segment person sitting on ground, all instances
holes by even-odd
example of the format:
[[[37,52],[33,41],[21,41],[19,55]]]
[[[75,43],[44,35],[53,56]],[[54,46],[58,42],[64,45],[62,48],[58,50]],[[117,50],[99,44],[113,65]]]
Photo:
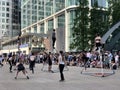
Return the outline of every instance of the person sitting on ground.
[[[23,64],[23,62],[24,61],[20,60],[19,61],[16,65],[17,69],[17,73],[16,74],[15,79],[17,79],[18,74],[21,70],[23,73],[27,78],[28,80],[29,78],[27,74],[27,72]]]

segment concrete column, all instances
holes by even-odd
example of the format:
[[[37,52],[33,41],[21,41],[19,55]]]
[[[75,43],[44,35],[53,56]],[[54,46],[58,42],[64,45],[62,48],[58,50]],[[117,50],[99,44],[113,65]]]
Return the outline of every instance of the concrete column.
[[[34,27],[31,27],[31,33],[34,33]]]
[[[69,16],[69,14],[66,10],[65,12],[65,50],[66,52],[69,51],[69,34],[70,36],[69,32],[70,33],[68,26]]]
[[[48,21],[46,19],[44,22],[44,33],[47,33],[48,29]]]
[[[41,33],[40,30],[40,24],[37,24],[37,33]]]
[[[57,18],[54,16],[53,19],[53,27],[55,30],[58,26]]]

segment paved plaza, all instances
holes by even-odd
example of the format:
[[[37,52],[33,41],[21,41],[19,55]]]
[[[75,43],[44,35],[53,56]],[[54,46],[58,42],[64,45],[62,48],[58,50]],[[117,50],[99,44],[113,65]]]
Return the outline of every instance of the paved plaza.
[[[9,73],[9,67],[6,63],[4,66],[5,67],[0,68],[0,90],[120,90],[120,72],[119,68],[115,73],[116,74],[106,77],[97,77],[86,75],[80,74],[80,72],[82,69],[81,67],[71,66],[69,67],[69,71],[64,71],[65,78],[65,82],[59,82],[60,77],[59,74],[60,73],[53,73],[45,72],[41,71],[42,65],[43,64],[36,64],[35,68],[35,72],[33,75],[30,70],[29,72],[28,66],[26,66],[28,73],[28,74],[30,78],[29,81],[22,73],[19,73],[18,78],[17,80],[14,79],[15,75],[15,70],[13,73]]]

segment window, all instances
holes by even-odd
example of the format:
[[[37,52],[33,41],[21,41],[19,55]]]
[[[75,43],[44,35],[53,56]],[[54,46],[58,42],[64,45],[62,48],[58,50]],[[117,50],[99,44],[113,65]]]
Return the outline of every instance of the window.
[[[6,11],[9,11],[9,8],[6,8]]]
[[[9,23],[9,19],[6,19],[6,23]]]
[[[5,19],[2,19],[3,24],[5,21]]]
[[[6,29],[9,29],[9,25],[6,25]]]
[[[2,7],[2,11],[5,11],[5,7]]]
[[[5,25],[2,25],[2,29],[5,29]]]
[[[5,13],[2,13],[2,17],[5,17]]]
[[[5,5],[5,1],[4,2],[3,0],[2,5]]]
[[[6,2],[6,5],[9,6],[9,2]]]
[[[9,17],[9,13],[8,14],[7,12],[6,17]]]

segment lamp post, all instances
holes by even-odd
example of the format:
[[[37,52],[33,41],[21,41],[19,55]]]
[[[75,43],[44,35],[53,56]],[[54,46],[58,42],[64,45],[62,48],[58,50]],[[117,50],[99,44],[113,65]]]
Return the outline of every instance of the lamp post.
[[[19,35],[18,38],[17,42],[18,44],[18,55],[20,55],[20,43],[21,35]]]

